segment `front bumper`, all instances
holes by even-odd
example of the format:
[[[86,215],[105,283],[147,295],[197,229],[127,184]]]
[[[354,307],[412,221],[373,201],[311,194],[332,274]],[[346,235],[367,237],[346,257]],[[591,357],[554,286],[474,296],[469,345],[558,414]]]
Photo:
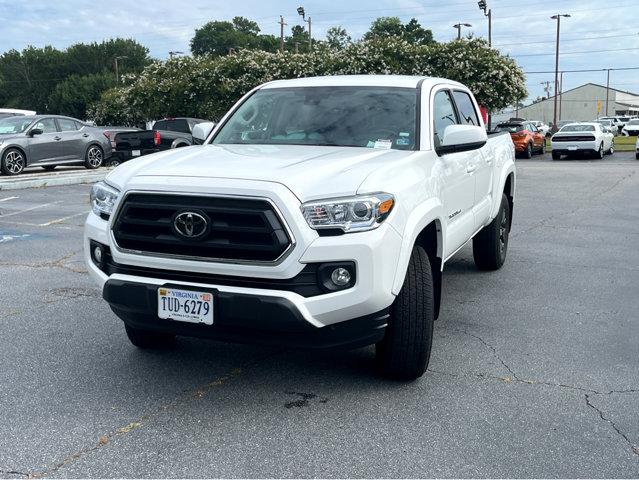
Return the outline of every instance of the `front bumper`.
[[[308,323],[292,301],[283,297],[220,291],[213,287],[205,287],[214,297],[214,325],[195,324],[157,318],[157,284],[109,279],[104,286],[103,296],[115,314],[130,326],[141,329],[234,342],[307,348],[356,348],[376,343],[383,338],[388,317],[388,308],[370,315],[323,327],[317,327]],[[165,287],[177,286],[184,289],[183,284],[162,283]]]

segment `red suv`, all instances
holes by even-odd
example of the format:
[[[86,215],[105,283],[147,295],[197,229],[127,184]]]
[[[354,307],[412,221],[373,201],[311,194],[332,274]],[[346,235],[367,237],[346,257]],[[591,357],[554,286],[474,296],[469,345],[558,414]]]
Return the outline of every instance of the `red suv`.
[[[525,121],[510,121],[497,125],[496,131],[508,131],[511,135],[515,148],[516,153],[528,159],[532,157],[533,153],[539,153],[544,154],[546,146],[545,141],[545,135],[539,131],[535,125],[531,122]]]

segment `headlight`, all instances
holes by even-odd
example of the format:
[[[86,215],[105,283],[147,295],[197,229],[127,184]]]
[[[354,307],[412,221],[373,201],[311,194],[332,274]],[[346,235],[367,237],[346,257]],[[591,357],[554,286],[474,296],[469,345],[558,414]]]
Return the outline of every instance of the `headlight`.
[[[305,203],[301,207],[302,212],[309,226],[315,230],[328,229],[341,229],[345,232],[357,232],[375,229],[390,213],[395,203],[393,195],[385,193],[373,194]]]
[[[102,218],[106,219],[111,215],[115,203],[119,195],[119,191],[116,189],[103,182],[94,183],[90,193],[90,200],[93,212]]]

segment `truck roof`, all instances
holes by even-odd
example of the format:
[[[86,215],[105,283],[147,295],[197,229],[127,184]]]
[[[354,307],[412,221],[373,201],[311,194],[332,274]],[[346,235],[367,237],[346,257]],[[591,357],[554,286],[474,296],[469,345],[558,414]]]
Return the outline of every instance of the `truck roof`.
[[[426,87],[442,83],[464,86],[460,83],[450,80],[434,77],[399,75],[336,75],[334,76],[322,76],[301,78],[285,80],[278,80],[267,83],[262,88],[308,87],[333,86],[370,86],[393,87],[416,88],[419,82],[423,81]]]

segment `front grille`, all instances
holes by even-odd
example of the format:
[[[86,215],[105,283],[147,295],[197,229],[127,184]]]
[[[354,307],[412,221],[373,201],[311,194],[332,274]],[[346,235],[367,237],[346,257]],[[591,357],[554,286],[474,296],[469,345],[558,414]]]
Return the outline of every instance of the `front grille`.
[[[569,135],[571,136],[565,135],[567,136],[556,136],[551,140],[554,142],[567,142],[574,141],[572,142],[587,141],[594,141],[595,137],[591,135]]]
[[[120,248],[154,254],[200,258],[227,261],[274,262],[286,252],[292,242],[273,206],[267,200],[239,198],[133,193],[125,198],[113,226],[114,238]],[[193,212],[204,218],[207,225],[205,233],[195,238],[188,238],[179,234],[175,226],[175,217],[185,212]]]

